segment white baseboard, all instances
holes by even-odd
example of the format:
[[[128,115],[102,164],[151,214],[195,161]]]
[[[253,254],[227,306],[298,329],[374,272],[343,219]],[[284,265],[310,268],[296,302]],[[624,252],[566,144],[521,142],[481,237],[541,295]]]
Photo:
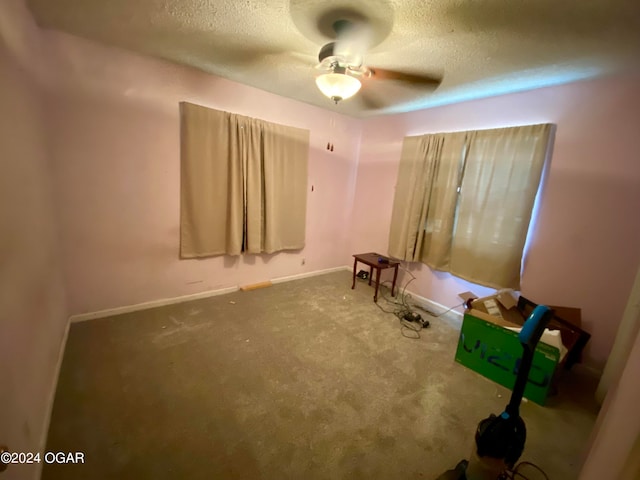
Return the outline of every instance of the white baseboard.
[[[70,317],[70,322],[74,323],[88,320],[101,318],[153,308],[168,305],[182,303],[189,301],[201,299],[235,292],[239,290],[238,286],[231,287],[175,297],[162,299],[131,305],[92,312],[74,315]]]
[[[162,306],[187,302],[235,292],[239,290],[239,286],[232,286],[232,287],[169,298],[162,299],[131,305],[74,315],[69,318],[70,323],[82,322],[88,320],[101,318],[143,310]],[[462,313],[452,310],[446,312],[449,308],[445,306],[412,292],[406,292],[421,306],[427,310],[437,314],[443,313],[442,318],[446,320],[456,328],[460,328],[462,321]],[[352,266],[344,266],[336,267],[272,279],[271,283],[276,284],[342,271],[352,271]],[[68,331],[68,326],[65,335],[65,344]]]
[[[603,370],[599,368],[587,364],[581,363],[576,363],[572,368],[572,372],[577,370],[583,372],[587,375],[595,379],[601,380],[603,374]]]
[[[413,300],[428,311],[441,316],[440,318],[446,320],[449,324],[458,329],[461,328],[463,317],[463,313],[456,311],[456,310],[431,300],[412,292],[407,292]]]
[[[187,302],[235,292],[239,290],[239,286],[233,286],[231,287],[175,297],[156,300],[131,305],[74,315],[70,317],[70,322],[74,323],[128,313],[168,305]],[[294,275],[276,278],[270,281],[274,284],[280,283],[346,270],[352,270],[347,266],[342,266],[320,270]]]
[[[446,321],[456,329],[460,329],[462,325],[463,313],[455,310],[456,307],[453,309],[422,296],[407,290],[405,293],[410,295],[414,302],[418,304],[426,310],[438,315],[443,315],[439,317]],[[285,277],[282,281],[292,280],[306,276],[316,275],[336,271],[345,270],[351,272],[353,271],[353,266],[345,265],[346,266],[316,272],[312,272],[309,274],[303,274],[299,276]],[[273,279],[272,283],[280,283]],[[396,285],[397,289],[401,287]]]
[[[294,275],[276,278],[271,280],[272,284],[284,283],[290,281],[321,275],[332,273],[345,270],[351,270],[351,268],[345,266],[341,266],[332,268],[303,273]]]
[[[40,439],[40,452],[45,452],[49,429],[52,416],[55,397],[67,342],[70,328],[70,322],[68,318],[65,326],[54,369],[53,381],[48,397],[47,409],[45,416],[42,435]],[[40,478],[42,466],[38,466],[37,478]]]

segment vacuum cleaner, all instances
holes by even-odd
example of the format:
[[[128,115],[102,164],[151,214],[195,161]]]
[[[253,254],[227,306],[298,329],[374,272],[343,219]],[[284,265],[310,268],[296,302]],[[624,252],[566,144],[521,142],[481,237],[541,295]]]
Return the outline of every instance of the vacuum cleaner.
[[[526,429],[525,424],[519,413],[521,403],[531,367],[536,346],[554,313],[549,307],[539,305],[533,311],[525,323],[518,337],[523,349],[523,354],[509,403],[501,414],[497,416],[493,414],[481,421],[478,425],[475,436],[475,445],[470,459],[460,461],[455,468],[440,475],[436,480],[498,480],[505,477],[505,472],[513,469],[524,449],[526,437]]]

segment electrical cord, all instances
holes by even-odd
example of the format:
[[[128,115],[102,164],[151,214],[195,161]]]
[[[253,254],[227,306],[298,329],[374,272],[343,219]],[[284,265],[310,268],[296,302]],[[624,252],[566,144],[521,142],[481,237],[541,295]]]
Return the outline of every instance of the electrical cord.
[[[531,462],[523,461],[516,465],[514,469],[506,471],[498,477],[498,480],[539,480],[541,476],[537,475],[535,478],[525,475],[527,469],[533,469],[543,476],[545,480],[549,480],[548,475],[537,465]]]
[[[401,289],[394,300],[387,296],[385,290],[386,284],[392,282],[386,281],[382,282],[381,298],[395,307],[393,310],[387,310],[378,303],[376,304],[383,312],[393,314],[397,317],[400,323],[401,333],[405,338],[416,339],[421,339],[420,332],[423,328],[428,327],[428,322],[422,323],[410,321],[404,317],[408,314],[414,314],[414,305],[408,303],[408,299],[412,296],[406,293],[406,289],[411,282],[416,279],[410,272],[406,272],[412,277]]]
[[[456,308],[466,305],[464,301],[462,303],[455,305],[444,311],[438,314],[436,314],[431,311],[426,309],[418,304],[413,304],[412,306],[423,311],[433,317],[437,318],[443,316]],[[416,279],[412,272],[405,267],[401,262],[399,267],[410,276],[411,276],[411,280],[406,284],[403,290],[403,298],[405,298],[404,291],[410,282]],[[406,294],[406,298],[411,298],[411,294]]]
[[[414,277],[406,283],[395,299],[388,298],[385,292],[386,283],[390,283],[387,281],[381,283],[382,288],[380,297],[388,303],[395,307],[391,310],[384,309],[380,303],[376,303],[376,306],[383,312],[395,315],[399,320],[401,328],[401,333],[405,338],[417,339],[421,338],[419,332],[423,329],[423,325],[404,319],[405,315],[414,313],[411,307],[406,301],[406,287],[416,278]],[[399,298],[400,302],[396,299]]]
[[[381,290],[381,298],[393,305],[397,307],[393,310],[385,310],[382,306],[377,303],[376,304],[383,312],[393,314],[399,318],[401,325],[401,334],[407,338],[416,339],[421,339],[419,332],[423,329],[422,325],[407,321],[403,316],[407,313],[413,313],[412,307],[422,310],[431,316],[437,318],[445,315],[454,309],[465,305],[465,302],[455,305],[440,313],[436,314],[426,309],[418,304],[408,304],[407,300],[411,298],[411,295],[406,293],[407,288],[416,278],[409,270],[404,267],[401,262],[400,268],[408,274],[411,278],[402,288],[395,299],[388,298],[385,294],[385,289]],[[544,477],[545,480],[549,480],[548,475],[537,465],[531,462],[523,461],[516,465],[514,469],[505,471],[497,480],[539,480],[539,478],[534,479],[525,475],[527,467],[535,470]],[[384,281],[380,285],[384,288],[389,281]],[[413,332],[407,336],[407,331]],[[400,302],[396,299],[400,297]]]
[[[416,278],[411,271],[406,268],[401,262],[399,267],[407,274],[411,277],[400,290],[394,299],[389,298],[385,293],[385,286],[391,291],[392,284],[389,280],[381,282],[379,286],[383,287],[380,292],[380,297],[393,306],[393,310],[387,310],[378,303],[375,305],[384,312],[395,315],[399,320],[401,328],[401,333],[404,337],[414,339],[421,339],[420,331],[428,325],[428,322],[422,323],[410,321],[404,318],[408,314],[415,315],[415,309],[419,309],[435,318],[441,317],[454,309],[464,305],[464,302],[454,306],[438,314],[432,312],[428,310],[416,303],[408,303],[411,298],[411,294],[405,292],[407,288]],[[390,284],[389,288],[386,284]]]
[[[436,314],[428,310],[427,310],[419,305],[415,305],[415,307],[427,313],[432,316],[437,318],[443,316],[448,313],[454,309],[465,305],[465,303],[463,302],[448,309],[438,314]]]
[[[412,298],[411,294],[405,292],[406,288],[413,279],[412,279],[403,287],[402,292],[399,296],[403,302],[398,304],[398,302],[387,297],[384,293],[384,291],[381,291],[382,297],[386,301],[395,305],[401,305],[405,307],[409,312],[413,312],[412,308],[421,310],[426,313],[435,318],[441,317],[445,315],[456,308],[460,307],[465,305],[465,302],[455,305],[451,307],[446,310],[436,314],[417,303],[412,303],[410,304],[406,301]],[[386,286],[385,284],[392,282],[389,281],[385,281],[380,284],[382,286]],[[395,313],[393,312],[386,312],[389,313]]]

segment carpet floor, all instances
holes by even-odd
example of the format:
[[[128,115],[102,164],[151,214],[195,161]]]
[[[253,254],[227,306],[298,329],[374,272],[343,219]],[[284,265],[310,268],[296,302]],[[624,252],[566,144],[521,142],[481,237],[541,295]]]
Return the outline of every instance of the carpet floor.
[[[458,337],[455,322],[435,317],[417,340],[403,337],[397,317],[380,310],[372,301],[373,289],[362,281],[351,291],[351,275],[345,271],[279,284],[260,290],[241,292],[72,324],[58,384],[47,445],[49,451],[84,452],[85,464],[45,464],[43,480],[224,479],[433,479],[470,454],[477,422],[491,413],[500,413],[508,401],[509,391],[453,361]],[[551,480],[575,480],[598,411],[593,398],[596,380],[575,370],[561,377],[558,392],[545,407],[527,401],[520,410],[529,430],[523,460],[532,461],[545,470]]]

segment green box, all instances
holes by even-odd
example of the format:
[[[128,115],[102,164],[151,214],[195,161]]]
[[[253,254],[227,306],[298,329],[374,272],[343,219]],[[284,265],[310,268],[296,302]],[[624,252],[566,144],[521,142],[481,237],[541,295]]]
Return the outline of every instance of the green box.
[[[488,315],[473,310],[465,313],[455,358],[457,362],[498,383],[511,390],[514,385],[523,350],[518,338],[518,333],[503,327],[493,322]],[[536,349],[527,385],[524,393],[524,397],[541,405],[544,404],[550,389],[560,354],[558,349],[544,343],[539,343]]]

